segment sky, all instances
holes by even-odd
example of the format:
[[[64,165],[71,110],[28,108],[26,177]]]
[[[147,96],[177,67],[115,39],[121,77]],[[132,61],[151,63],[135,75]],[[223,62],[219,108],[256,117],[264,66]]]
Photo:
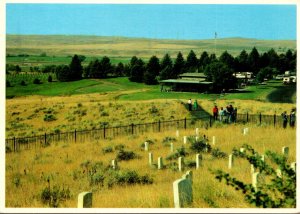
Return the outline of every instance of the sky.
[[[136,37],[162,39],[211,39],[215,37],[215,32],[217,32],[217,38],[241,37],[245,38],[285,40],[296,40],[296,5],[272,5],[250,4],[246,5],[228,4],[131,4],[60,4],[6,3],[6,33],[9,34],[70,35],[124,36],[127,37]]]

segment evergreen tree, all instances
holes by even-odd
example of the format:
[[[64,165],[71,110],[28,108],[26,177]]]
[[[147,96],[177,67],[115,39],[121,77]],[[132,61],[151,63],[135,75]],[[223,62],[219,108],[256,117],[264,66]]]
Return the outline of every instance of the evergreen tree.
[[[248,53],[244,50],[243,49],[237,58],[237,63],[236,67],[237,71],[241,72],[245,72],[249,71],[248,57]]]
[[[81,79],[82,77],[83,68],[82,67],[81,62],[78,56],[75,54],[73,57],[69,67],[70,72],[70,76],[68,77],[68,81],[77,80]]]
[[[199,61],[198,68],[199,66],[200,71],[204,71],[205,67],[210,63],[210,59],[208,54],[205,50],[201,55]]]
[[[159,79],[162,80],[169,79],[173,77],[173,63],[169,55],[167,53],[163,58],[161,62],[160,68],[161,67],[159,75]]]
[[[56,74],[57,80],[62,82],[71,81],[71,74],[69,66],[65,65],[59,65],[61,66],[57,66],[56,69]]]
[[[105,56],[101,59],[100,64],[100,78],[105,78],[109,75],[107,74],[112,74],[113,70],[113,66],[112,65],[109,58],[106,56]]]
[[[183,56],[181,52],[180,51],[177,55],[177,57],[175,61],[174,66],[172,77],[172,78],[176,79],[180,73],[181,74],[184,73],[184,69],[185,63]]]
[[[115,75],[118,76],[124,76],[125,72],[125,70],[124,66],[122,62],[119,62],[115,69]]]
[[[160,69],[159,59],[155,56],[152,56],[146,66],[146,70],[144,74],[144,80],[145,84],[150,85],[158,84],[157,83],[157,79],[155,78],[159,75]]]
[[[267,52],[269,60],[268,66],[272,68],[277,68],[278,64],[278,60],[279,58],[275,50],[273,48],[271,49]]]
[[[255,75],[258,73],[260,66],[259,64],[260,58],[259,54],[256,48],[254,47],[250,53],[248,58],[249,62],[248,61],[250,72],[253,72],[254,76]]]
[[[133,82],[143,82],[144,72],[144,63],[142,59],[139,59],[135,60],[135,59],[131,61],[130,70],[129,80]]]
[[[193,50],[191,50],[188,55],[187,58],[185,66],[185,71],[188,72],[195,72],[197,70],[198,66],[198,61],[196,55]]]
[[[234,59],[232,55],[231,55],[226,51],[224,51],[221,55],[219,59],[219,61],[225,64],[231,69],[235,68],[234,67]]]

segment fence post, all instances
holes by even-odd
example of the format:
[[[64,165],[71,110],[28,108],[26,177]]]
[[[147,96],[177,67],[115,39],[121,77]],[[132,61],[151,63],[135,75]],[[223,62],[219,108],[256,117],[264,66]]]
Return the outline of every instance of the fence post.
[[[274,128],[276,125],[276,114],[274,114]]]
[[[261,126],[261,117],[262,119],[261,112],[259,116],[260,124]]]
[[[14,149],[14,153],[16,150],[16,138],[14,136],[13,141],[14,147],[13,145]]]
[[[132,136],[134,133],[134,124],[132,122],[131,127]]]
[[[76,142],[76,128],[74,132],[75,144]]]
[[[47,137],[45,132],[44,137],[44,143],[46,147],[46,139]]]
[[[106,130],[104,125],[103,130],[103,132],[104,136],[103,134],[105,140],[106,136]]]
[[[246,116],[247,120],[247,124],[249,120],[249,118],[248,111]]]
[[[184,129],[188,128],[187,127],[186,124],[187,126],[186,122],[186,118],[184,118]]]
[[[212,127],[212,116],[210,114],[210,127]]]
[[[158,124],[158,130],[160,133],[161,129],[161,121],[159,119]]]

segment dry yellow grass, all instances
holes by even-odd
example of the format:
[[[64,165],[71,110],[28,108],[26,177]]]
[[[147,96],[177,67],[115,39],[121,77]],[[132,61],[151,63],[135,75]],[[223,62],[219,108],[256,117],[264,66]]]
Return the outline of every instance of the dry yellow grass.
[[[170,147],[162,145],[162,141],[166,136],[175,137],[175,127],[174,130],[162,133],[149,133],[138,136],[131,136],[107,140],[77,143],[65,142],[55,143],[43,149],[34,149],[20,152],[6,154],[6,207],[48,207],[40,201],[41,190],[47,186],[47,180],[49,176],[51,185],[57,185],[71,188],[71,196],[69,200],[60,203],[60,207],[77,207],[77,194],[83,191],[93,191],[93,207],[106,208],[150,208],[173,207],[173,201],[172,182],[181,177],[184,172],[173,171],[169,169],[159,170],[148,167],[148,152],[142,150],[140,146],[147,139],[156,142],[150,148],[156,163],[158,157],[162,156],[167,164],[166,156],[170,154]],[[209,169],[221,169],[250,184],[250,164],[243,160],[235,159],[234,169],[228,170],[228,159],[212,159],[210,154],[203,154],[203,166],[198,170],[192,169],[194,174],[194,201],[191,208],[209,208],[216,207],[223,208],[227,207],[236,208],[252,207],[244,201],[243,195],[232,188],[215,180]],[[216,147],[227,153],[231,152],[234,147],[239,148],[245,143],[250,145],[261,154],[269,150],[280,153],[283,146],[290,147],[289,163],[296,161],[296,131],[290,128],[286,129],[267,127],[259,127],[255,125],[247,124],[250,130],[249,135],[243,136],[242,129],[246,126],[238,125],[227,125],[217,128],[204,129],[200,127],[200,134],[208,136],[211,144],[212,136],[216,136]],[[73,175],[75,171],[83,172],[80,164],[88,160],[92,162],[102,161],[105,165],[109,165],[111,160],[116,157],[116,152],[103,154],[101,149],[110,146],[114,146],[120,144],[126,145],[126,150],[133,151],[142,158],[128,161],[122,161],[118,163],[122,170],[127,169],[134,170],[141,175],[148,174],[152,176],[154,180],[153,185],[140,185],[121,187],[115,185],[112,189],[95,185],[89,186],[88,178],[83,175],[80,179],[74,179]],[[195,135],[195,129],[180,130],[180,136],[174,144],[175,149],[183,146],[183,135]],[[20,184],[18,188],[13,182],[18,175],[20,179]],[[185,158],[185,160],[194,160],[194,154]]]

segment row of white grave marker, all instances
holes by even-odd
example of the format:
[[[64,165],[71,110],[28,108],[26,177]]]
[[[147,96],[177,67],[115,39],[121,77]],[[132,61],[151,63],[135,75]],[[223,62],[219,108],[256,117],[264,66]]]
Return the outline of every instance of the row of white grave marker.
[[[201,163],[202,161],[202,155],[200,154],[196,154],[196,169],[201,168],[199,167],[203,164]],[[179,157],[178,160],[178,170],[181,171],[183,170],[184,164],[183,157]],[[153,164],[153,154],[150,152],[148,155],[148,163],[151,167]],[[163,159],[162,157],[158,157],[158,169],[163,169]]]

